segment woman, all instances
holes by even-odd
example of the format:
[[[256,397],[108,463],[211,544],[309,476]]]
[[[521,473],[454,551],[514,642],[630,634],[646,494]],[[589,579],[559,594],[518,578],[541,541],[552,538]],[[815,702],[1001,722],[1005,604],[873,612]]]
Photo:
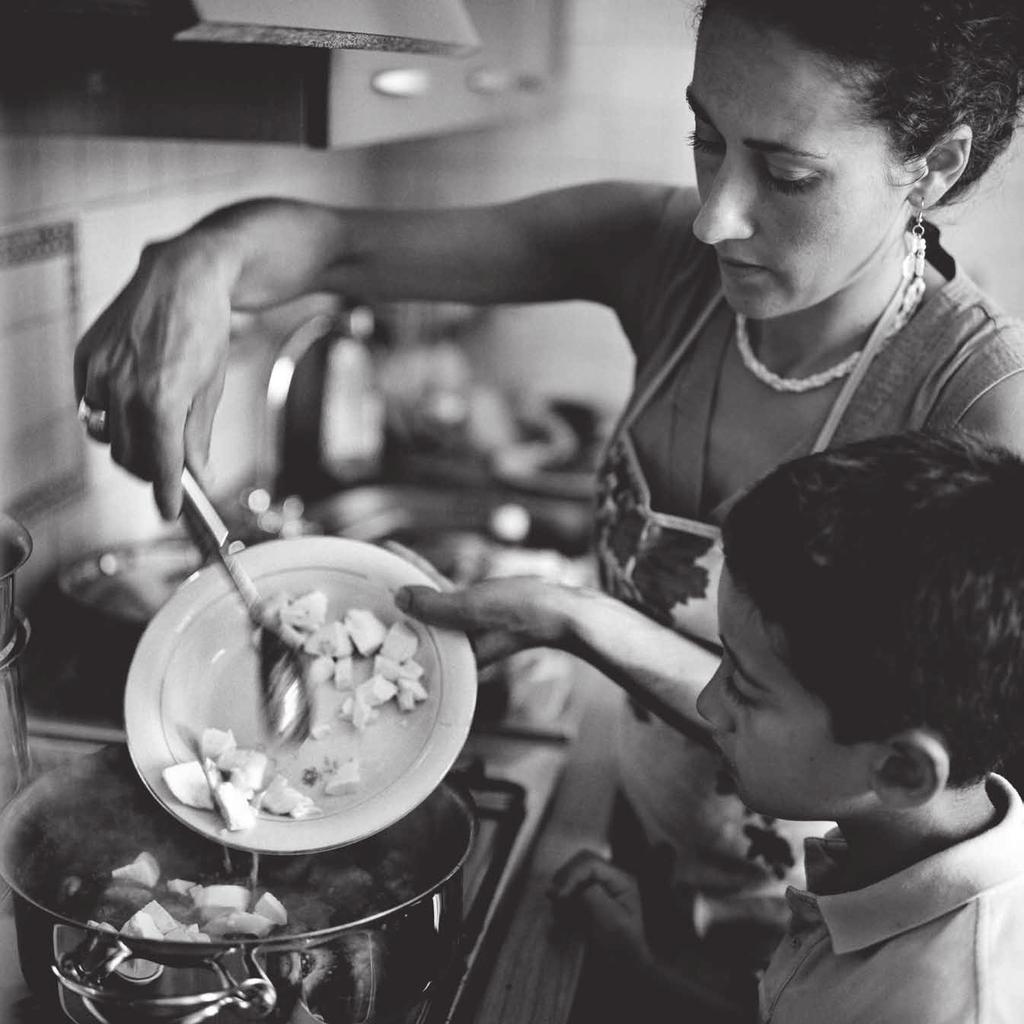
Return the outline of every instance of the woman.
[[[490,581],[456,594],[406,592],[411,613],[476,631],[481,661],[531,644],[564,646],[606,670],[638,699],[624,720],[621,757],[625,818],[633,822],[633,864],[666,881],[670,924],[701,930],[716,913],[773,921],[782,886],[799,867],[801,828],[752,816],[722,785],[717,764],[693,726],[695,697],[717,663],[718,524],[736,494],[789,456],[842,441],[912,427],[969,429],[1024,452],[1024,327],[1000,314],[945,254],[924,215],[967,191],[1008,143],[1021,105],[1024,23],[1018,0],[925,0],[897,5],[880,0],[837,6],[786,0],[705,0],[688,100],[696,116],[697,192],[621,182],[588,185],[492,207],[409,212],[333,209],[268,199],[221,210],[178,238],[148,248],[133,279],[84,337],[76,353],[76,385],[97,436],[110,438],[115,460],[152,479],[163,515],[178,513],[182,459],[202,462],[223,377],[230,313],[273,305],[310,290],[333,290],[367,300],[439,299],[478,303],[589,299],[615,309],[637,358],[636,387],[600,471],[597,538],[604,593],[568,590],[530,580]],[[597,869],[585,862],[561,882],[566,892]]]

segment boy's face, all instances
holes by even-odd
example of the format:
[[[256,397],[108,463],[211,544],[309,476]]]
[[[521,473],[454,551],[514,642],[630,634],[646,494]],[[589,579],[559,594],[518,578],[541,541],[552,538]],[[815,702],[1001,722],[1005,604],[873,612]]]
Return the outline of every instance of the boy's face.
[[[829,713],[823,701],[800,685],[777,653],[761,615],[747,597],[734,587],[726,569],[719,590],[719,623],[725,652],[720,667],[698,698],[698,710],[714,729],[714,737],[730,769],[741,798],[752,809],[764,814],[794,820],[834,820],[851,815],[870,797],[869,768],[873,751],[868,743],[841,745],[832,736]]]

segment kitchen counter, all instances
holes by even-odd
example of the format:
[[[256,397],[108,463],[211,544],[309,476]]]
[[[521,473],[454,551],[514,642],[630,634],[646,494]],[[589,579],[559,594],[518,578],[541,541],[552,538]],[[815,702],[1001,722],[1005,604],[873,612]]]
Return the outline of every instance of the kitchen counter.
[[[555,926],[547,893],[552,874],[574,853],[584,847],[604,851],[614,791],[614,720],[622,693],[591,667],[579,663],[574,682],[574,700],[579,702],[582,715],[577,737],[562,754],[566,763],[544,824],[521,871],[517,891],[510,895],[511,911],[491,973],[471,1020],[476,1024],[560,1024],[568,1020],[582,967],[585,944],[579,935]],[[483,747],[489,771],[499,772],[504,763],[511,778],[523,771],[538,744],[483,735],[470,741]]]
[[[473,1011],[466,1019],[473,1024],[561,1024],[569,1017],[583,960],[584,944],[580,937],[555,928],[546,892],[552,873],[579,847],[603,848],[613,792],[612,729],[619,691],[600,675],[581,663],[576,670],[573,699],[581,716],[578,736],[571,742],[485,734],[472,734],[466,752],[483,757],[491,774],[524,783],[528,791],[526,814],[544,819],[540,832],[525,828],[522,833],[534,835],[532,844],[523,843],[511,852],[520,865],[516,880],[493,912],[502,916],[490,972],[480,994],[466,1003]],[[0,898],[0,1020],[7,1024],[39,1024],[39,1008],[26,989],[18,967],[12,901],[6,890]],[[43,769],[71,754],[96,749],[98,745],[38,738],[33,746],[38,768]]]

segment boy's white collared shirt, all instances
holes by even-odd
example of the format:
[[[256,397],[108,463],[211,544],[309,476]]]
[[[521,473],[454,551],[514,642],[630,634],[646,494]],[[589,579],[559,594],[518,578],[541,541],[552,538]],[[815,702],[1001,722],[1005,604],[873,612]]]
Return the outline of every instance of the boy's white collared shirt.
[[[949,848],[873,885],[858,890],[829,894],[841,877],[845,844],[838,830],[805,844],[809,892],[790,888],[787,895],[793,914],[792,922],[766,970],[760,986],[760,1020],[776,1024],[1019,1024],[1024,1020],[1024,805],[1013,787],[1001,776],[991,775],[987,787],[995,805],[1006,810],[998,823],[978,836]]]

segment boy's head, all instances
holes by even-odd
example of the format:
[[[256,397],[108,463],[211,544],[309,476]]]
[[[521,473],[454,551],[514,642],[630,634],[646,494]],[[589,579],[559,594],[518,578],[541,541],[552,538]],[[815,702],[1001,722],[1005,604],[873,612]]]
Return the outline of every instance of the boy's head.
[[[720,621],[726,657],[699,702],[736,774],[741,793],[757,810],[793,818],[843,817],[863,796],[865,771],[890,802],[921,803],[939,788],[968,785],[998,767],[1024,740],[1024,462],[1005,451],[968,438],[905,434],[862,442],[789,462],[772,472],[735,503],[723,528],[726,567],[720,593]]]

